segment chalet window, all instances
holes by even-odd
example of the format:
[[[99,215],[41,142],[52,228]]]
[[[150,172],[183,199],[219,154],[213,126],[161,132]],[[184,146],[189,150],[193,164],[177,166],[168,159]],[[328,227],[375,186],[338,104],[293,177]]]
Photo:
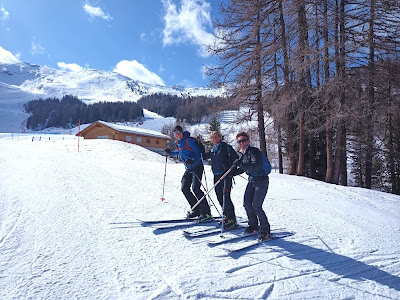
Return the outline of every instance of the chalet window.
[[[158,145],[161,143],[159,142],[161,141],[157,140],[154,142]]]
[[[139,143],[143,142],[141,140],[141,137],[137,137],[137,142]]]
[[[146,143],[150,144],[150,139],[146,139]]]
[[[131,136],[126,136],[126,140],[127,142],[131,142],[132,141]]]
[[[101,135],[103,136],[99,136],[96,138],[101,139],[109,139],[109,136],[107,135]]]

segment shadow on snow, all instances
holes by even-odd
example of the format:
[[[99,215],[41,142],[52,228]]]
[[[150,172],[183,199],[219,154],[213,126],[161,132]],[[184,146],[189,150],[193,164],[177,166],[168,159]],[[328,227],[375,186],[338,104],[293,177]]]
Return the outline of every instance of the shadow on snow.
[[[360,281],[366,280],[370,280],[394,289],[400,292],[400,277],[388,273],[374,266],[372,266],[349,257],[309,246],[291,241],[280,239],[281,240],[271,241],[274,246],[278,246],[287,252],[287,256],[292,259],[301,260],[307,260],[312,262],[321,266],[326,270],[336,274],[342,277]],[[253,248],[235,253],[228,254],[233,258],[237,259]]]

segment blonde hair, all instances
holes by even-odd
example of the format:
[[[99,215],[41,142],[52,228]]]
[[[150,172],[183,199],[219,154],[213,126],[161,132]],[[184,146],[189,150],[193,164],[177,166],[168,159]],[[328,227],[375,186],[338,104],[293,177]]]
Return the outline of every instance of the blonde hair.
[[[215,136],[220,136],[218,137],[222,138],[222,136],[220,132],[218,131],[212,131],[210,134],[210,139],[214,137]]]

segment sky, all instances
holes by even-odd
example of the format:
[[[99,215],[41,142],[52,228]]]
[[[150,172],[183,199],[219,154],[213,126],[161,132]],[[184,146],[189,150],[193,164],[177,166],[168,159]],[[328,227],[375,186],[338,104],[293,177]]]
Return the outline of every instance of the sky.
[[[180,85],[187,87],[199,87],[208,85],[211,81],[205,74],[205,66],[213,63],[213,58],[206,53],[205,45],[213,41],[213,27],[212,22],[217,16],[220,1],[192,0],[68,0],[59,1],[49,0],[0,0],[0,48],[0,56],[5,53],[20,61],[54,68],[75,71],[90,68],[116,72],[134,79],[149,83],[169,86]]]

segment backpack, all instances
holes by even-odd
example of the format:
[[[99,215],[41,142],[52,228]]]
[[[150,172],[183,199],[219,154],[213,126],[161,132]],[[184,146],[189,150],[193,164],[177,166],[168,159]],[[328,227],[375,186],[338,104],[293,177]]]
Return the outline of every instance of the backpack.
[[[192,137],[191,138],[195,139],[195,143],[198,148],[200,151],[202,156],[204,157],[204,156],[206,152],[205,146],[203,144],[198,138]],[[187,146],[189,150],[193,151],[193,149],[191,149],[191,148],[188,144],[188,139],[190,138],[189,136],[186,140]]]
[[[230,149],[231,147],[234,152],[233,147],[226,143],[224,143],[225,145],[225,149],[227,153],[228,157],[228,164],[227,169],[229,169],[233,164],[236,159],[234,159],[231,157],[231,153]]]
[[[197,138],[195,137],[187,137],[186,140],[186,148],[191,151],[194,152],[194,150],[190,147],[188,142],[189,138],[191,138],[195,139],[195,144],[198,148],[203,158],[206,152],[205,147],[201,141]],[[177,142],[176,140],[175,145],[177,148]]]
[[[262,168],[266,174],[267,175],[269,175],[271,171],[272,168],[270,163],[267,157],[263,152],[262,154]]]

